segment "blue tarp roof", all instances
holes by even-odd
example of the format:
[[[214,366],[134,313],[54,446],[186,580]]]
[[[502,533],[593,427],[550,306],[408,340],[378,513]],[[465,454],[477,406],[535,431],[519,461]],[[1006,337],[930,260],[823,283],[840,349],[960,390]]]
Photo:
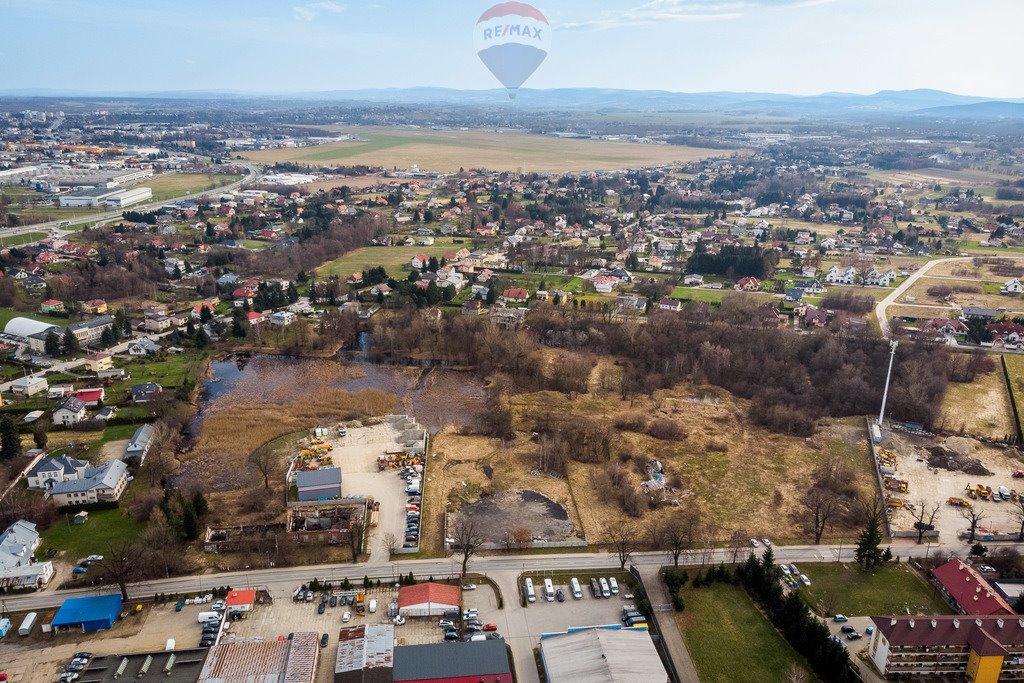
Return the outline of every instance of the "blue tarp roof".
[[[108,626],[113,624],[122,606],[122,599],[120,594],[105,595],[68,599],[62,605],[58,611],[52,623],[54,627],[65,626],[76,626],[84,623],[99,622],[108,622]]]

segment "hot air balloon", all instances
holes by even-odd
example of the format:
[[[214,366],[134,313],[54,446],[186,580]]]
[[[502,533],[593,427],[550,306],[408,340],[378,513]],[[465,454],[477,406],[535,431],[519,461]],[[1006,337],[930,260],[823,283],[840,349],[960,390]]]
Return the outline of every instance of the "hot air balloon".
[[[513,1],[496,4],[481,15],[475,27],[474,40],[478,55],[483,63],[508,90],[510,99],[514,99],[518,88],[534,73],[547,56],[551,42],[550,27],[543,13],[528,4]]]

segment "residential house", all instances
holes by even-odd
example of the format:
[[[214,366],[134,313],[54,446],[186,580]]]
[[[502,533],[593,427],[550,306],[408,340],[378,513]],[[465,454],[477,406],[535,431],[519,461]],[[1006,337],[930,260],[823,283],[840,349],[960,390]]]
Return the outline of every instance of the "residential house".
[[[1024,293],[1024,284],[1017,278],[1013,278],[1005,283],[1000,289],[1000,294],[1019,294]]]
[[[44,301],[40,305],[40,312],[44,314],[55,313],[63,313],[65,309],[63,301],[54,299],[49,299]]]
[[[683,307],[682,301],[677,299],[667,298],[662,298],[659,303],[658,308],[661,310],[675,311],[676,312],[681,311]]]
[[[948,337],[951,336],[962,336],[967,334],[969,330],[966,324],[959,320],[943,319],[930,319],[925,328]]]
[[[611,293],[618,284],[619,282],[619,278],[611,276],[598,276],[593,279],[594,290],[599,293]]]
[[[250,327],[255,327],[260,325],[264,323],[267,318],[265,314],[259,312],[251,311],[246,314],[246,319]]]
[[[51,561],[35,562],[34,554],[40,544],[40,537],[35,524],[24,520],[18,520],[9,526],[0,536],[0,588],[41,588],[55,575]]]
[[[857,278],[856,268],[852,267],[842,268],[838,266],[832,266],[826,275],[825,282],[829,284],[853,285]]]
[[[18,396],[29,397],[48,391],[48,383],[45,377],[39,376],[28,376],[15,379],[12,383],[10,389],[12,393]]]
[[[961,315],[961,319],[968,319],[973,317],[991,320],[994,320],[998,314],[997,310],[975,306],[967,306],[962,309]]]
[[[148,402],[155,396],[163,391],[162,385],[154,382],[134,384],[131,388],[131,395],[133,403],[139,404]]]
[[[493,306],[489,311],[489,319],[496,324],[507,329],[511,329],[519,326],[524,322],[528,309],[524,308],[512,308],[497,306]]]
[[[148,338],[144,337],[128,345],[128,351],[129,355],[138,357],[157,354],[162,348],[160,345]]]
[[[529,291],[524,288],[509,288],[504,290],[500,298],[501,301],[508,303],[525,303],[529,298]]]
[[[957,558],[952,558],[933,570],[931,574],[943,597],[958,612],[969,615],[996,616],[1002,615],[1017,616],[1012,607],[972,566],[966,564]]]
[[[113,460],[99,467],[88,467],[81,479],[64,481],[51,486],[45,494],[60,506],[87,504],[105,501],[118,501],[128,483],[128,468],[123,460]]]
[[[701,287],[704,283],[704,276],[700,274],[689,274],[684,276],[684,286]]]
[[[474,315],[479,315],[483,310],[482,300],[478,299],[469,299],[464,302],[461,309],[463,314]]]
[[[82,478],[89,465],[88,461],[76,459],[66,455],[44,458],[31,469],[26,478],[29,489],[45,490],[57,483],[70,480],[76,480]]]
[[[52,418],[54,424],[59,424],[65,426],[70,426],[78,423],[85,419],[86,415],[86,407],[84,402],[73,396],[69,396],[61,402],[58,407],[54,410]]]
[[[102,299],[95,299],[81,302],[82,311],[87,314],[96,315],[106,314],[108,310],[108,304]]]
[[[761,283],[759,279],[754,277],[745,277],[738,280],[735,287],[737,290],[744,291],[758,291],[761,287]]]
[[[104,370],[109,370],[113,368],[112,355],[108,353],[101,352],[99,353],[92,354],[86,357],[86,366],[90,372],[97,373]]]
[[[173,327],[173,321],[169,316],[163,315],[147,315],[142,326],[147,332],[156,333],[167,331]]]
[[[294,322],[296,318],[296,314],[290,311],[278,311],[271,314],[270,320],[271,325],[279,327],[285,327]]]
[[[93,407],[97,406],[105,400],[105,389],[101,387],[90,387],[81,389],[74,391],[71,395],[81,401],[88,407]]]
[[[799,287],[804,290],[806,294],[816,296],[822,295],[826,293],[826,289],[819,280],[814,279],[808,282],[804,282],[797,285]]]
[[[429,257],[424,254],[419,254],[411,258],[410,262],[410,266],[415,270],[421,270],[429,265]]]
[[[986,329],[992,334],[994,342],[1000,343],[1003,348],[1015,348],[1024,341],[1024,327],[1016,323],[1009,321],[1003,321],[986,325]]]
[[[897,273],[893,270],[880,271],[872,267],[863,277],[863,284],[867,286],[890,287],[897,277]]]
[[[126,447],[123,460],[135,459],[138,465],[143,464],[146,456],[153,443],[153,439],[155,435],[155,430],[152,424],[145,424],[137,428]]]

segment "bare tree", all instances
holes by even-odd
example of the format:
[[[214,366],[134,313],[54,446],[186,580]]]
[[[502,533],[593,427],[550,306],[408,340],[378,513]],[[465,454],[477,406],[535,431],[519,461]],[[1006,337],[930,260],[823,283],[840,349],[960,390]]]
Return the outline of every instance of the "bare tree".
[[[683,551],[692,548],[695,542],[701,518],[700,510],[695,506],[675,511],[663,525],[654,530],[655,541],[658,548],[667,551],[672,555],[674,566],[679,567],[679,559]]]
[[[918,533],[917,543],[921,545],[925,533],[934,529],[934,520],[940,508],[939,504],[934,504],[930,509],[925,500],[921,499],[914,514],[915,522],[914,526]],[[1024,533],[1024,522],[1022,522],[1022,533]]]
[[[389,556],[393,555],[395,551],[399,546],[399,541],[397,535],[392,532],[388,532],[383,535],[382,542]]]
[[[269,490],[269,479],[277,460],[273,451],[267,444],[259,448],[250,455],[250,462],[263,477],[265,489]]]
[[[784,673],[784,683],[808,683],[809,679],[807,671],[795,663],[790,663],[787,667]]]
[[[133,542],[122,540],[115,543],[109,547],[102,560],[97,562],[104,578],[118,586],[124,601],[128,601],[128,584],[142,577],[142,569],[144,565],[142,561],[144,552],[142,546]]]
[[[636,542],[639,535],[637,531],[629,525],[619,524],[612,527],[608,534],[612,547],[616,554],[620,562],[620,568],[624,569],[626,564],[637,549]]]
[[[804,495],[800,502],[802,507],[806,525],[810,528],[813,534],[815,544],[819,544],[826,529],[830,527],[833,520],[841,508],[841,503],[834,493],[816,485]]]
[[[357,562],[359,556],[362,552],[366,528],[366,520],[364,515],[351,520],[349,526],[349,542],[352,555],[352,561]]]
[[[454,548],[459,550],[462,555],[462,576],[466,575],[469,560],[480,550],[484,540],[478,529],[475,520],[461,516],[455,525],[452,537],[454,541]]]
[[[1024,541],[1024,497],[1018,497],[1016,501],[1014,501],[1015,505],[1013,509],[1013,516],[1020,522],[1020,526],[1018,534],[1018,541]]]
[[[986,517],[985,512],[976,509],[972,507],[964,507],[958,509],[958,514],[969,523],[969,534],[968,543],[974,543],[976,532],[978,526]]]
[[[732,551],[731,564],[738,564],[740,554],[749,544],[750,535],[743,529],[737,529],[732,532],[729,541],[729,547]]]

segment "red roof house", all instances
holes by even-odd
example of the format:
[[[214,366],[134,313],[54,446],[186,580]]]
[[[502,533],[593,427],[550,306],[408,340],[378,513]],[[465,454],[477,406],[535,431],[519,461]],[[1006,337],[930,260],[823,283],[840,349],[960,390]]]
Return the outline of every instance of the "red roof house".
[[[1015,615],[1014,611],[1007,601],[994,590],[973,568],[956,558],[952,559],[932,571],[932,576],[939,585],[940,591],[953,606],[966,614],[987,616],[1002,615]]]
[[[243,612],[252,610],[255,604],[256,594],[256,590],[231,590],[225,598],[225,602],[228,612],[234,611]]]
[[[72,395],[81,401],[87,406],[96,406],[99,402],[104,400],[105,396],[105,390],[102,388],[88,388],[74,392]]]
[[[461,599],[460,587],[429,582],[400,588],[398,599],[399,613],[404,616],[442,616],[445,610],[460,609]]]

